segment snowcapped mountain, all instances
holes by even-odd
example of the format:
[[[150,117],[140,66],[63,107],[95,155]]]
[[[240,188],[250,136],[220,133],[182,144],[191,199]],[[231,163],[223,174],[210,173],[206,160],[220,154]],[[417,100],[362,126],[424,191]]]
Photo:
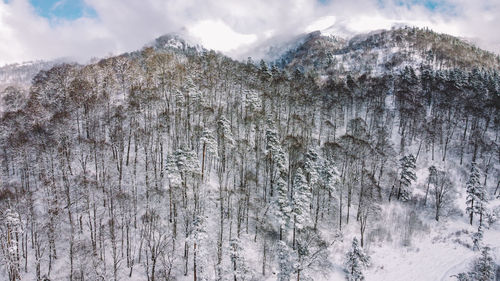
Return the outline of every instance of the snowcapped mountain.
[[[204,47],[197,43],[195,41],[185,34],[170,33],[161,36],[155,39],[152,43],[146,44],[145,48],[146,47],[152,47],[156,49],[166,49],[177,50],[185,52],[193,51],[198,52],[202,52],[207,50]]]
[[[444,34],[439,34],[429,30],[410,27],[403,27],[390,30],[380,30],[365,34],[356,35],[349,39],[345,39],[329,35],[323,35],[319,31],[307,35],[305,41],[286,51],[276,62],[280,66],[290,68],[298,68],[305,71],[312,70],[326,74],[336,75],[348,72],[355,73],[364,73],[375,75],[391,72],[398,72],[406,66],[411,66],[417,70],[421,68],[440,69],[458,68],[467,69],[479,68],[500,69],[500,56],[480,49],[472,44],[458,38]]]

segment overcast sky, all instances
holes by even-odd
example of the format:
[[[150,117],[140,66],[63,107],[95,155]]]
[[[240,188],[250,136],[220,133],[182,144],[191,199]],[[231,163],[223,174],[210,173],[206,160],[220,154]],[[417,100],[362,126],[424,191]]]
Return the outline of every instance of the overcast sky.
[[[341,33],[365,32],[383,28],[389,28],[395,23],[405,23],[422,27],[427,26],[433,30],[471,39],[483,48],[500,54],[500,0],[310,0],[245,0],[241,1],[221,0],[0,0],[0,65],[31,60],[69,57],[84,62],[93,57],[100,57],[139,49],[160,35],[171,32],[185,33],[208,48],[218,50],[236,58],[245,57],[254,46],[276,36],[283,38],[318,29],[323,29],[333,26],[330,30]]]

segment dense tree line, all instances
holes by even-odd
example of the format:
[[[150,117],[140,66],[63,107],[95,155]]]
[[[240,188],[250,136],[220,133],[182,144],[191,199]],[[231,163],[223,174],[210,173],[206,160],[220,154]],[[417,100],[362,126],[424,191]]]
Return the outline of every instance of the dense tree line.
[[[481,198],[493,195],[493,178],[499,174],[493,165],[500,160],[498,141],[500,129],[500,76],[493,70],[441,70],[404,68],[400,73],[377,76],[355,73],[325,78],[318,73],[284,69],[264,63],[240,63],[214,52],[175,51],[158,48],[146,48],[140,52],[106,59],[85,66],[64,64],[38,73],[28,93],[14,94],[20,89],[6,88],[0,138],[1,175],[0,206],[3,222],[0,226],[2,269],[12,280],[27,279],[121,280],[127,276],[144,276],[149,280],[172,280],[181,275],[190,276],[196,280],[253,280],[277,271],[279,280],[306,279],[310,273],[326,266],[329,247],[335,247],[341,232],[347,224],[359,224],[360,245],[353,242],[353,257],[367,242],[367,236],[380,215],[380,206],[392,199],[411,206],[412,201],[434,209],[438,221],[458,186],[453,186],[445,169],[430,169],[425,199],[412,193],[419,159],[425,158],[439,166],[453,158],[473,172],[467,185],[470,220],[483,214],[479,207]],[[354,260],[348,263],[353,280],[362,273]],[[254,248],[256,257],[247,257],[242,250]],[[484,186],[484,192],[475,191],[479,185]]]

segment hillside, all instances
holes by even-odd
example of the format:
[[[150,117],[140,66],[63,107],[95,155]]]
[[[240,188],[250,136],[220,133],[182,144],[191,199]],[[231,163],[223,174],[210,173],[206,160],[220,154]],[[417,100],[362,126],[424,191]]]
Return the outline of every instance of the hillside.
[[[474,45],[449,35],[436,33],[427,29],[405,27],[388,30],[375,31],[371,33],[358,35],[347,40],[330,35],[323,35],[319,32],[311,33],[306,41],[295,48],[291,49],[277,61],[282,66],[307,70],[312,70],[333,75],[340,75],[346,72],[367,73],[375,75],[400,70],[406,66],[411,66],[417,69],[427,67],[439,70],[458,68],[471,70],[475,68],[483,68],[499,70],[500,64],[500,56],[480,49]]]
[[[493,275],[500,256],[500,180],[500,80],[497,57],[451,37],[417,29],[400,29],[375,33],[346,40],[313,34],[282,56],[280,64],[240,62],[213,51],[192,46],[177,36],[163,36],[139,51],[105,59],[85,65],[63,64],[38,72],[28,90],[10,87],[2,94],[0,126],[0,280],[343,280],[426,280],[454,280],[458,273]]]
[[[0,68],[0,90],[2,90],[8,86],[29,87],[33,78],[36,74],[42,70],[47,70],[51,68],[57,63],[61,63],[64,61],[51,61],[50,62],[44,61],[26,62],[28,63],[6,65]]]

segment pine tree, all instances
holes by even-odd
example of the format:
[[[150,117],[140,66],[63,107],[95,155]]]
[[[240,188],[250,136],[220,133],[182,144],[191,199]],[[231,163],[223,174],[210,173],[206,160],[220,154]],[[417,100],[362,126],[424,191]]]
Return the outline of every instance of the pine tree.
[[[319,176],[318,172],[319,168],[318,161],[319,157],[317,153],[314,149],[309,149],[305,156],[304,169],[305,174],[308,182],[310,186],[312,189],[317,182],[319,178]]]
[[[259,64],[260,69],[259,70],[259,74],[260,78],[263,83],[268,82],[271,78],[271,73],[266,62],[263,60],[261,60]]]
[[[251,279],[251,275],[249,270],[246,264],[243,251],[240,240],[236,237],[232,237],[229,243],[230,247],[231,270],[233,277],[234,281],[242,281]]]
[[[22,231],[21,228],[21,220],[18,213],[10,209],[7,209],[4,214],[3,219],[3,223],[6,228],[5,240],[0,245],[3,251],[4,261],[5,266],[8,272],[9,280],[15,281],[21,279],[20,273],[19,256],[19,251],[18,238]]]
[[[235,142],[231,129],[231,123],[223,116],[221,116],[217,123],[217,130],[218,138],[217,142],[218,144],[219,156],[221,163],[221,167],[222,171],[225,171],[227,162],[227,157],[229,149],[234,146]]]
[[[412,154],[408,154],[410,155],[405,156],[400,160],[401,164],[400,185],[397,198],[403,200],[401,201],[406,201],[410,199],[411,194],[410,187],[412,182],[416,180],[415,167],[416,169],[416,158]]]
[[[436,184],[437,176],[438,172],[436,167],[432,165],[428,168],[429,172],[428,180],[427,184],[426,193],[424,199],[424,207],[426,204],[428,195],[430,187],[431,184],[435,185]]]
[[[190,150],[184,149],[179,149],[172,154],[172,155],[168,157],[167,165],[166,166],[167,176],[169,179],[171,186],[178,187],[182,184],[186,184],[188,174],[198,174],[200,171],[198,159],[195,152]]]
[[[312,197],[311,191],[303,174],[302,169],[299,168],[296,173],[294,179],[293,208],[292,210],[294,218],[295,227],[299,230],[311,225],[312,223],[309,211]]]
[[[208,253],[207,249],[208,245],[208,240],[207,242],[208,235],[205,230],[206,226],[205,222],[205,218],[199,215],[195,215],[192,222],[192,227],[187,240],[193,244],[193,272],[194,280],[209,280],[208,275],[209,268],[208,259]]]
[[[269,164],[271,184],[270,194],[272,199],[271,206],[276,222],[279,227],[279,236],[281,241],[284,231],[291,218],[292,209],[290,205],[290,201],[288,195],[287,178],[288,180],[287,169],[287,163],[285,154],[279,142],[277,132],[271,128],[266,131],[266,136],[267,142],[266,147]]]
[[[456,280],[463,281],[493,281],[495,277],[495,268],[493,260],[490,253],[491,249],[487,246],[482,248],[481,255],[475,262],[473,267],[471,271],[465,273],[461,273],[453,277],[458,279]]]
[[[286,231],[287,226],[291,219],[292,207],[291,209],[290,203],[287,192],[287,184],[283,178],[279,177],[276,183],[276,193],[273,198],[272,205],[274,216],[276,220],[276,223],[279,228],[279,235],[281,241],[283,237],[283,231]]]
[[[281,145],[279,141],[278,134],[275,129],[267,129],[266,134],[266,141],[267,139],[266,148],[266,153],[268,157],[271,160],[272,164],[276,166],[277,170],[276,172],[281,176],[280,172],[281,173],[286,173],[287,168],[285,154]]]
[[[210,154],[212,156],[217,156],[217,141],[214,136],[214,134],[211,129],[205,128],[202,133],[202,135],[200,139],[200,144],[201,144],[207,147],[205,147],[206,152]]]
[[[493,260],[490,253],[491,249],[487,246],[484,246],[481,252],[481,256],[475,265],[474,270],[475,279],[473,280],[484,281],[490,281],[494,280],[495,276],[494,268],[495,268]]]
[[[466,190],[467,194],[466,201],[466,211],[470,218],[470,223],[472,226],[474,213],[480,215],[480,225],[482,225],[482,218],[485,213],[485,206],[487,202],[487,197],[486,188],[480,182],[480,172],[477,166],[473,161],[469,178],[466,184]]]
[[[359,246],[357,238],[354,238],[352,244],[351,250],[346,254],[345,268],[346,276],[347,281],[360,281],[364,280],[363,269],[370,265],[370,259],[368,255],[364,253],[364,251]]]
[[[200,139],[200,142],[202,146],[202,168],[201,175],[202,181],[204,178],[205,165],[206,159],[205,161],[207,152],[210,156],[215,157],[213,156],[217,157],[217,149],[218,145],[213,133],[210,129],[206,128],[202,131],[202,135]]]
[[[482,226],[483,224],[483,217],[488,214],[487,213],[486,203],[488,202],[486,186],[481,184],[480,188],[477,193],[477,198],[480,200],[476,202],[476,204],[474,210],[475,213],[479,215],[479,225]]]
[[[469,277],[468,273],[459,273],[459,274],[455,276],[451,276],[454,277],[459,281],[471,281],[471,279]]]
[[[284,241],[278,241],[278,262],[279,266],[278,281],[289,281],[291,274],[295,271],[296,261],[296,257],[294,252],[290,248]]]
[[[473,250],[476,250],[474,251],[481,249],[483,237],[483,232],[482,225],[479,225],[477,232],[473,233],[471,239],[472,237],[473,245]]]
[[[257,112],[261,110],[262,108],[262,101],[259,96],[258,92],[250,90],[246,91],[245,90],[245,95],[244,104],[246,109],[251,112]]]
[[[334,208],[338,208],[338,213],[333,212],[334,216],[338,215],[341,216],[342,200],[341,195],[342,197],[342,192],[339,187],[340,181],[340,173],[331,161],[324,161],[321,171],[320,175],[320,179],[322,186],[328,194],[329,201],[333,199]],[[339,228],[341,225],[341,218],[339,221]]]
[[[325,161],[321,170],[320,178],[322,183],[324,187],[329,193],[330,194],[335,194],[337,188],[340,180],[340,174],[339,172],[332,162],[328,161]]]
[[[301,169],[299,168],[296,173],[293,181],[294,189],[293,187],[292,205],[293,227],[293,233],[292,244],[295,249],[296,236],[296,232],[301,230],[312,225],[312,222],[310,214],[310,208],[312,197],[311,190]]]

